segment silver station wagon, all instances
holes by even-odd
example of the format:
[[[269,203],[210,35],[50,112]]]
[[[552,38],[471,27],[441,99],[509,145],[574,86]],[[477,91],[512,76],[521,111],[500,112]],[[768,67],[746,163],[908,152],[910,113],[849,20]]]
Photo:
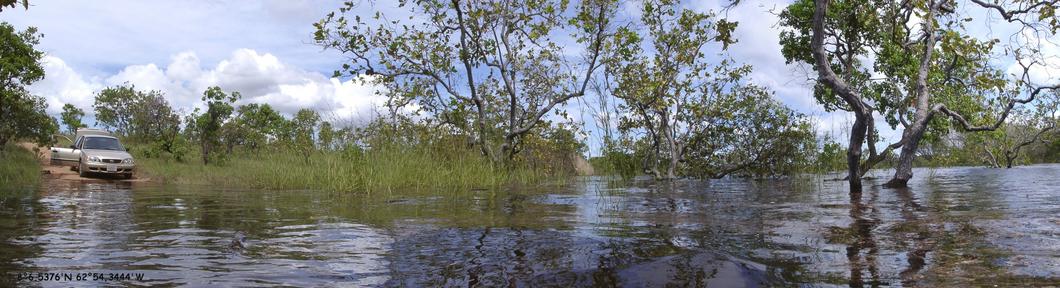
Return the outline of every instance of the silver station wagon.
[[[103,130],[82,128],[77,130],[73,144],[69,148],[51,147],[51,164],[56,165],[63,165],[72,166],[83,177],[93,174],[99,174],[120,175],[126,179],[132,178],[135,166],[134,159],[125,149],[118,139]]]

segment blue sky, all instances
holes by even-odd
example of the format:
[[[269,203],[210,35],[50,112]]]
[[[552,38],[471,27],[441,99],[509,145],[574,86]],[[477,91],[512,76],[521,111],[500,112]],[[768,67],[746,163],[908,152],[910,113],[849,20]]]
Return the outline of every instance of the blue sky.
[[[346,79],[332,79],[329,75],[347,59],[336,51],[324,50],[312,43],[313,22],[342,5],[340,1],[32,1],[29,9],[5,9],[0,19],[21,28],[37,26],[44,35],[38,48],[46,52],[46,79],[31,86],[31,91],[48,99],[50,113],[57,114],[62,104],[71,103],[91,113],[92,94],[104,87],[129,82],[141,88],[163,90],[172,104],[186,112],[197,107],[201,93],[208,86],[218,85],[227,90],[240,91],[244,96],[243,103],[266,102],[289,114],[301,108],[312,108],[334,118],[361,120],[374,117],[384,100],[374,93],[377,89]],[[820,132],[834,134],[841,140],[851,120],[845,113],[826,113],[813,101],[807,67],[786,65],[779,51],[777,15],[789,2],[782,0],[743,1],[737,8],[718,13],[740,23],[735,34],[740,41],[729,48],[730,56],[737,61],[755,66],[751,81],[773,89],[781,102],[814,118]],[[376,1],[357,13],[403,13],[387,1]],[[985,21],[969,29],[986,33],[1004,33],[1012,27]],[[589,132],[600,136],[576,101],[565,108],[578,120],[585,118]],[[717,1],[694,1],[687,4],[697,10],[720,10]],[[896,139],[898,134],[886,128],[881,134],[887,139]],[[627,4],[626,14],[636,13],[635,5]],[[1050,73],[1040,73],[1042,79],[1050,79]],[[590,141],[595,152],[599,141]]]

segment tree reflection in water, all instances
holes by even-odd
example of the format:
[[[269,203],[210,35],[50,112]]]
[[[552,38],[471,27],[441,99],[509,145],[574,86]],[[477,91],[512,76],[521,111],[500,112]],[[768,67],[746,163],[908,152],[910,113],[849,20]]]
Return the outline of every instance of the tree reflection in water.
[[[925,267],[927,253],[931,251],[928,240],[930,236],[928,230],[921,226],[917,214],[922,212],[923,208],[917,201],[915,197],[909,188],[899,188],[893,190],[900,202],[900,214],[904,224],[914,226],[914,231],[917,231],[913,239],[915,243],[912,251],[906,252],[906,258],[908,266],[899,273],[903,286],[912,286],[921,276],[920,271]]]
[[[880,224],[879,213],[874,204],[877,200],[878,190],[872,189],[866,202],[863,204],[863,193],[850,193],[850,212],[851,222],[848,228],[856,236],[847,247],[847,256],[850,268],[850,287],[863,287],[863,285],[878,286],[885,283],[881,283],[877,260],[879,249],[872,232]],[[866,272],[869,279],[864,279]]]
[[[852,197],[841,183],[807,179],[685,181],[676,183],[587,181],[566,185],[510,188],[506,191],[473,191],[451,195],[376,199],[314,191],[270,191],[158,185],[133,186],[88,184],[62,185],[47,181],[41,190],[0,195],[0,271],[33,272],[46,269],[144,272],[151,280],[142,284],[168,286],[241,286],[250,283],[283,286],[479,286],[810,286],[847,285],[855,287],[894,286],[1056,286],[1058,213],[1055,190],[1060,184],[1060,164],[1002,171],[973,168],[947,168],[915,181],[906,189],[884,189],[872,186]],[[246,248],[235,254],[228,249],[237,230],[246,235]]]

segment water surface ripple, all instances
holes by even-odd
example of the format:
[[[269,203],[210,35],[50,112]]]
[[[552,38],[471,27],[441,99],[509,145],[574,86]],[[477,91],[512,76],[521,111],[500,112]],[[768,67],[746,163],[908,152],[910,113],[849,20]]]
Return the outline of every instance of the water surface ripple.
[[[584,178],[567,185],[433,193],[424,190],[406,194],[441,196],[398,197],[393,194],[365,198],[319,191],[254,191],[154,184],[46,182],[37,190],[0,187],[0,268],[9,282],[17,272],[102,273],[143,273],[143,280],[21,282],[12,284],[52,287],[115,285],[122,286],[623,286],[639,287],[669,285],[735,287],[778,286],[955,286],[997,284],[1003,286],[1060,286],[1060,165],[1039,165],[1007,169],[967,168],[918,169],[909,189],[885,189],[878,186],[884,180],[869,180],[866,191],[858,195],[847,194],[844,181],[828,181],[836,175],[772,180],[733,179],[663,183]],[[876,173],[886,179],[887,170]]]

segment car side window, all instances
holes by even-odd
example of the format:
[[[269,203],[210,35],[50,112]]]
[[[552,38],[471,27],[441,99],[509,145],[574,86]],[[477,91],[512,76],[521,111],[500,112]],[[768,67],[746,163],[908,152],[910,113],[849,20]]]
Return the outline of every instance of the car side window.
[[[82,141],[84,138],[84,136],[81,136],[76,139],[74,144],[75,149],[80,149],[82,142]]]

